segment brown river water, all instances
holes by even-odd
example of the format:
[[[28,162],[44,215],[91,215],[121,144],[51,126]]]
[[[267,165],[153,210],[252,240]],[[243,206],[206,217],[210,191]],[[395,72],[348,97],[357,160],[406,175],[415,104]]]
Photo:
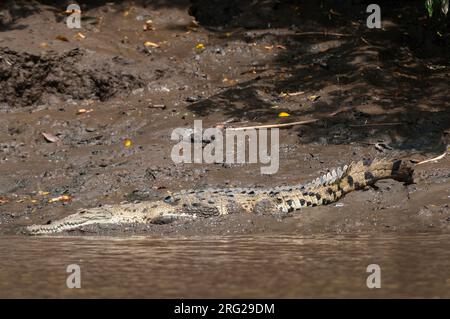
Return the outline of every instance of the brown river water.
[[[372,235],[303,237],[286,235],[266,235],[206,237],[134,237],[120,238],[98,237],[63,237],[53,238],[31,237],[0,237],[0,298],[42,297],[73,298],[87,297],[122,298],[261,298],[359,297],[368,298],[393,297],[450,297],[450,234],[378,234]],[[381,273],[381,288],[368,289],[366,282],[368,275],[367,266],[371,264],[379,264]],[[68,289],[66,282],[68,276],[67,265],[75,264],[80,267],[80,288]]]

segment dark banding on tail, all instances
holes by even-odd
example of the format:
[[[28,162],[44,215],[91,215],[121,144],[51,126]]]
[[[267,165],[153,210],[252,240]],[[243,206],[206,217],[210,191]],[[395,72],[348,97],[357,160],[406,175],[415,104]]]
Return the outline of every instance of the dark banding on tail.
[[[409,164],[404,160],[394,160],[393,162],[391,171],[391,175],[393,179],[406,184],[410,184],[414,183],[413,176],[414,170],[411,165],[407,165]]]

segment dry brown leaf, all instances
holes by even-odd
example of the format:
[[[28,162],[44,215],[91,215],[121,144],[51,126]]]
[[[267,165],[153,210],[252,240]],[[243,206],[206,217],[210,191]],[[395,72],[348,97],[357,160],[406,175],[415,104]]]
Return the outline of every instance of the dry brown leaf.
[[[5,198],[0,197],[0,205],[8,203],[8,200]]]
[[[80,41],[85,39],[86,37],[83,33],[79,32],[73,37],[77,40],[81,40]]]
[[[147,20],[143,26],[143,30],[146,31],[152,31],[156,29],[153,26],[153,21],[151,20]]]
[[[129,15],[135,8],[133,5],[132,8],[131,6],[128,10],[124,11],[123,15],[124,17],[128,17]]]
[[[89,113],[93,111],[93,109],[89,109],[89,110],[82,108],[78,110],[76,114],[79,115]]]
[[[81,14],[82,12],[81,10],[77,10],[73,9],[75,10],[68,10],[64,11],[64,14],[71,15],[71,14],[76,13]]]
[[[61,140],[58,137],[50,133],[47,133],[43,132],[42,134],[44,138],[45,138],[47,142],[54,143],[58,142]]]
[[[313,102],[314,102],[320,98],[320,96],[318,95],[312,95],[308,97],[309,100]]]
[[[58,40],[65,42],[69,42],[69,39],[66,37],[62,35],[57,35],[55,39]]]
[[[72,197],[68,195],[62,195],[60,196],[59,196],[55,198],[50,199],[49,202],[49,203],[60,202],[68,202],[72,200]]]

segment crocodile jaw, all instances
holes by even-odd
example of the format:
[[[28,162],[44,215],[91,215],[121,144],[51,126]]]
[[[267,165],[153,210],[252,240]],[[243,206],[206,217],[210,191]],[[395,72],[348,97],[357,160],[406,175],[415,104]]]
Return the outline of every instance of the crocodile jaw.
[[[75,230],[80,228],[84,226],[95,224],[101,224],[112,223],[112,221],[108,222],[96,221],[69,222],[68,222],[60,221],[53,224],[43,225],[34,225],[26,227],[27,232],[32,235],[39,235],[52,234]]]
[[[43,225],[34,225],[26,227],[27,232],[32,235],[39,235],[52,234],[76,230],[88,225],[109,224],[123,224],[128,223],[143,222],[142,217],[133,214],[125,215],[120,215],[114,214],[106,209],[97,209],[81,211],[49,224]]]

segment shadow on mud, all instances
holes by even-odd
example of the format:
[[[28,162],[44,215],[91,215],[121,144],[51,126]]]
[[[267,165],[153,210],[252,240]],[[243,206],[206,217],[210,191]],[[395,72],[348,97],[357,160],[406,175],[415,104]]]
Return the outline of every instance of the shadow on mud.
[[[195,0],[191,11],[201,23],[205,24],[219,35],[225,32],[233,32],[231,40],[282,47],[275,59],[260,71],[252,66],[257,75],[251,80],[226,89],[216,95],[192,104],[189,108],[201,117],[218,111],[231,118],[267,123],[277,122],[273,106],[287,104],[292,118],[305,117],[321,118],[320,122],[297,128],[301,143],[337,144],[383,142],[398,150],[415,150],[421,152],[443,152],[450,141],[450,103],[448,98],[450,63],[450,29],[447,20],[440,24],[440,33],[436,32],[437,24],[426,17],[422,1],[403,1],[396,3],[395,9],[391,4],[382,5],[384,27],[380,30],[369,30],[365,24],[367,4],[362,3],[354,5],[349,1],[325,1],[321,4],[305,1],[263,1],[256,6],[254,1],[241,1],[235,6],[215,1]],[[297,97],[280,97],[284,92],[305,92]],[[308,96],[323,96],[314,101],[308,101]],[[251,27],[254,31],[242,31],[242,27]],[[288,31],[277,31],[273,28],[284,28]],[[341,112],[333,117],[327,116],[334,112]]]

